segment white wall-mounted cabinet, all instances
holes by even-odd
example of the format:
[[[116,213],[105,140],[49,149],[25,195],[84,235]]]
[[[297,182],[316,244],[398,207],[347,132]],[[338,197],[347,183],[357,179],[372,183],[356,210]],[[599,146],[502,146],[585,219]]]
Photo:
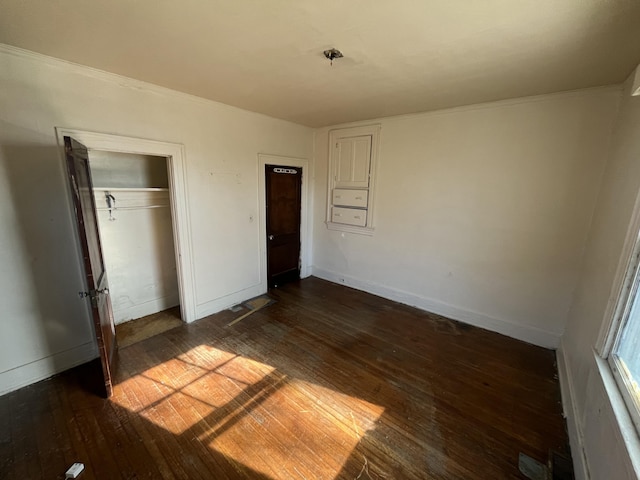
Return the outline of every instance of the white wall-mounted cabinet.
[[[329,173],[328,186],[327,225],[329,229],[346,231],[370,235],[373,233],[373,201],[375,182],[375,168],[379,139],[380,125],[371,125],[360,127],[339,129],[331,131],[329,137]]]

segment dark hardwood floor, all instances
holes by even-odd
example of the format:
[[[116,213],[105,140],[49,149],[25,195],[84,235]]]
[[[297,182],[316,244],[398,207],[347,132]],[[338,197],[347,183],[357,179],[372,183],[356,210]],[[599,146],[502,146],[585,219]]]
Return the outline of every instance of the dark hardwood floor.
[[[67,468],[76,461],[87,466],[80,479],[150,478],[215,479],[524,479],[517,469],[519,451],[545,462],[550,448],[566,454],[567,444],[553,352],[311,277],[270,292],[276,302],[230,327],[224,326],[240,314],[227,311],[161,334],[120,350],[114,396],[106,401],[93,393],[100,366],[91,363],[0,398],[0,476],[9,479],[62,479]]]

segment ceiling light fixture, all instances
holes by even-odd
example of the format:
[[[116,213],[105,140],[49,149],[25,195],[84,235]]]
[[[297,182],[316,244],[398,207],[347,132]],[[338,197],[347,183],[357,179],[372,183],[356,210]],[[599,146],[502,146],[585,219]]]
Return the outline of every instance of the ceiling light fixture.
[[[332,66],[332,64],[334,59],[341,58],[343,58],[343,53],[338,50],[334,48],[330,49],[323,52],[325,57],[330,60]]]

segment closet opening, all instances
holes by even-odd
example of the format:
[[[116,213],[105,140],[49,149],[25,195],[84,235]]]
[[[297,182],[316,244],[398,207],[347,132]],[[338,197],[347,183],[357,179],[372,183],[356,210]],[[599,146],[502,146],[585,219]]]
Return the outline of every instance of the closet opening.
[[[92,150],[89,156],[89,164],[93,185],[100,237],[106,270],[108,272],[117,343],[122,348],[181,325],[179,284],[174,241],[174,220],[172,216],[170,183],[168,169],[168,158],[160,156]]]

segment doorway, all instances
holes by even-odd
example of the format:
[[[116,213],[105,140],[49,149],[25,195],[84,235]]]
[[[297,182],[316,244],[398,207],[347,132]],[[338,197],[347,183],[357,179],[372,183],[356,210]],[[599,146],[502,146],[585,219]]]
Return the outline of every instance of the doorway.
[[[164,158],[167,165],[170,207],[173,224],[173,230],[174,252],[179,293],[180,315],[183,321],[188,323],[197,319],[192,254],[190,225],[187,202],[186,163],[184,146],[180,144],[86,131],[82,130],[56,127],[56,133],[59,145],[63,148],[65,136],[73,137],[88,148],[89,152],[98,151],[103,151],[156,156]],[[76,238],[76,248],[79,255],[82,251],[80,240]],[[90,309],[86,308],[89,317],[91,314]],[[74,208],[70,201],[69,209]]]
[[[269,287],[268,282],[267,242],[268,242],[266,221],[267,217],[266,170],[267,165],[285,168],[293,168],[300,171],[300,211],[299,230],[300,236],[299,269],[299,278],[307,278],[311,273],[312,264],[311,249],[311,237],[310,232],[311,226],[310,217],[311,211],[308,205],[311,169],[309,161],[303,158],[289,157],[261,153],[257,155],[258,187],[258,204],[260,259],[260,283],[261,293],[267,292]]]
[[[122,348],[181,325],[178,283],[173,236],[174,227],[171,213],[169,179],[166,158],[158,156],[93,150],[89,154],[89,168],[91,173],[98,225],[106,270],[109,274],[110,292],[118,346]]]
[[[182,320],[189,322],[195,320],[195,299],[193,285],[193,272],[190,234],[186,198],[186,184],[183,145],[67,129],[56,128],[59,145],[64,146],[63,155],[67,169],[70,210],[76,218],[78,235],[74,238],[78,254],[84,264],[85,290],[78,292],[86,304],[88,317],[93,320],[97,347],[103,370],[105,393],[108,398],[112,394],[115,362],[114,352],[116,344],[114,316],[112,311],[110,291],[98,227],[96,203],[89,164],[89,151],[101,151],[161,156],[167,168],[167,181],[172,222],[170,237],[174,240],[175,269],[177,276]],[[105,200],[109,214],[113,214],[115,196],[105,193]]]
[[[300,279],[301,223],[302,173],[302,168],[293,166],[282,166],[267,164],[265,168],[265,181],[267,273],[268,288],[274,288],[286,283]]]

